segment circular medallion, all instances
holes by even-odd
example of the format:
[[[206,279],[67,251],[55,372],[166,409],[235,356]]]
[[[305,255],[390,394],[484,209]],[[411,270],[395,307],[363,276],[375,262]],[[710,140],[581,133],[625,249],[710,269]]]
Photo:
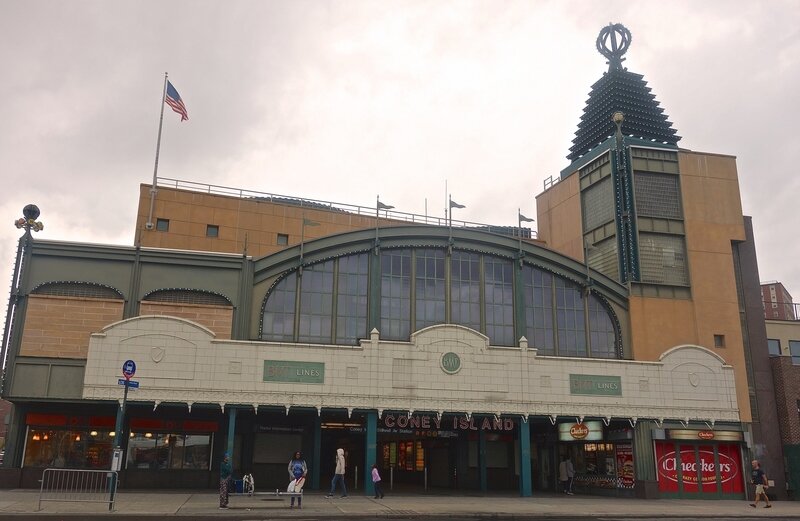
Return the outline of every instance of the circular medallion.
[[[455,374],[460,370],[461,366],[461,361],[459,355],[453,352],[447,352],[442,355],[440,363],[443,371],[449,374]]]

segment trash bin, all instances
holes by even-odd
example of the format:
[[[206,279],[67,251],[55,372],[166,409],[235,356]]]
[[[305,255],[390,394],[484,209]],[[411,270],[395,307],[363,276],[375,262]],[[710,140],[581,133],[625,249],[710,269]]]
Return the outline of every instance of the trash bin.
[[[244,491],[243,480],[241,479],[236,479],[238,480],[234,480],[234,487],[235,493],[242,494]]]

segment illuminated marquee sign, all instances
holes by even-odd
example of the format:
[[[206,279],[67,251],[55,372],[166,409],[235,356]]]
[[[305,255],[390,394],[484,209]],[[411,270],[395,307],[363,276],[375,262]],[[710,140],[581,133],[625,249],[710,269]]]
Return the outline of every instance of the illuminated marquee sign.
[[[582,423],[565,423],[559,424],[559,441],[596,441],[603,440],[603,429],[602,422],[598,421],[587,421]]]

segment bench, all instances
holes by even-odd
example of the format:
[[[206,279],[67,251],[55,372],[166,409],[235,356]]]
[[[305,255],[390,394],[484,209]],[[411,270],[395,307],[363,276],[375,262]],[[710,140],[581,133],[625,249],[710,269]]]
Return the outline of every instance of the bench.
[[[271,498],[282,499],[286,497],[303,499],[303,491],[295,492],[290,492],[285,490],[277,489],[273,491],[257,491],[256,492],[252,475],[248,474],[243,477],[242,482],[242,492],[235,492],[229,493],[229,497],[243,497],[266,496]]]

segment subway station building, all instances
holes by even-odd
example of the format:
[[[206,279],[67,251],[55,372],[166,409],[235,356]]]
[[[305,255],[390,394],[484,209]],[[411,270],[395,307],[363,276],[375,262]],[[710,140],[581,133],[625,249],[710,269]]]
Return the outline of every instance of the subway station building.
[[[524,229],[435,220],[394,211],[302,199],[166,179],[140,187],[135,246],[82,244],[33,238],[34,215],[25,215],[6,330],[3,397],[15,404],[0,485],[35,486],[44,467],[108,468],[115,441],[123,450],[122,487],[215,487],[221,452],[231,451],[236,474],[253,473],[258,488],[283,487],[290,455],[300,449],[309,463],[311,488],[324,490],[333,473],[336,447],[347,451],[347,486],[371,494],[368,471],[375,463],[395,489],[416,493],[443,491],[518,491],[523,497],[558,490],[558,462],[569,455],[576,469],[576,492],[643,497],[745,498],[749,457],[763,458],[779,491],[784,486],[780,438],[768,420],[776,414],[771,384],[758,376],[769,363],[750,220],[742,215],[735,157],[678,148],[679,138],[643,78],[620,66],[631,36],[620,24],[602,30],[597,46],[609,61],[609,71],[592,87],[565,169],[537,196],[538,239]],[[134,359],[138,389],[131,390],[120,428],[121,365]]]

